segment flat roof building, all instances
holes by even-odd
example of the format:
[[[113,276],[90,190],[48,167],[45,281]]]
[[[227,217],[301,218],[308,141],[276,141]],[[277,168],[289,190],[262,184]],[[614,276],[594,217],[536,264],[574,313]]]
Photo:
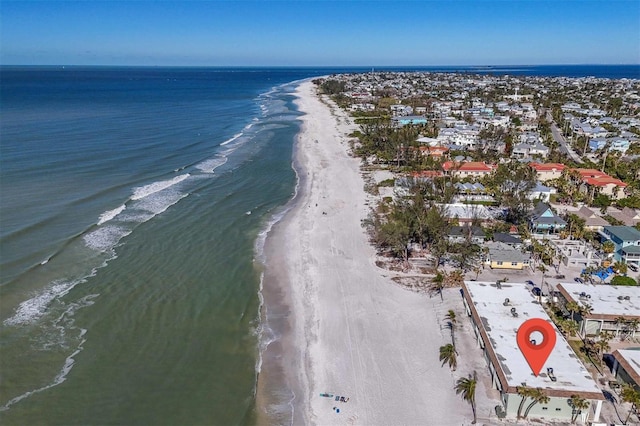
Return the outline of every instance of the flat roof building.
[[[591,312],[583,316],[576,314],[576,320],[580,323],[580,336],[595,336],[602,332],[611,332],[622,339],[629,338],[634,338],[640,334],[638,330],[640,326],[640,289],[636,286],[623,286],[597,285],[582,283],[562,283],[557,285],[558,290],[566,303],[574,301],[583,306],[587,305],[591,307]]]
[[[518,408],[522,399],[517,393],[517,387],[541,388],[550,399],[547,404],[536,404],[529,413],[529,418],[549,419],[570,419],[574,411],[567,401],[573,395],[578,395],[591,403],[590,409],[581,414],[583,423],[590,417],[594,421],[598,421],[604,397],[591,375],[554,325],[556,333],[556,344],[538,376],[534,375],[518,346],[516,338],[517,332],[522,323],[531,318],[541,318],[552,324],[550,319],[526,283],[497,283],[464,281],[462,292],[466,311],[471,318],[474,331],[490,371],[493,386],[500,391],[504,410],[508,417],[516,417]]]
[[[628,349],[622,350],[617,350],[612,353],[614,360],[613,371],[616,378],[622,382],[630,384],[640,391],[640,348],[636,348],[635,350]]]

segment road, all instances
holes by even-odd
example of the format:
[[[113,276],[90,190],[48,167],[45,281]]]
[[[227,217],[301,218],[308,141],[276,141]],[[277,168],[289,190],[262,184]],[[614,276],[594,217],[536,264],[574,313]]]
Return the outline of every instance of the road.
[[[571,146],[567,143],[561,132],[558,128],[550,112],[547,110],[547,120],[549,121],[552,134],[553,138],[559,145],[560,152],[569,156],[571,159],[577,163],[583,163],[583,162],[580,156],[572,150]]]

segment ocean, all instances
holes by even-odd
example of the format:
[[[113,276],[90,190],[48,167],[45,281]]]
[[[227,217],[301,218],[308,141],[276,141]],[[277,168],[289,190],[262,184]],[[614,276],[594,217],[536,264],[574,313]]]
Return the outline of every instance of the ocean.
[[[262,249],[269,227],[285,214],[296,189],[296,176],[292,166],[292,151],[299,124],[293,93],[297,80],[339,72],[365,72],[371,69],[291,68],[31,67],[3,66],[0,75],[0,423],[8,425],[41,424],[198,424],[256,424],[255,389],[260,363],[260,350],[274,335],[260,322]],[[556,67],[418,68],[425,71],[506,72],[522,75],[553,75],[639,78],[637,66],[579,67],[561,70]],[[382,68],[409,71],[417,68]]]

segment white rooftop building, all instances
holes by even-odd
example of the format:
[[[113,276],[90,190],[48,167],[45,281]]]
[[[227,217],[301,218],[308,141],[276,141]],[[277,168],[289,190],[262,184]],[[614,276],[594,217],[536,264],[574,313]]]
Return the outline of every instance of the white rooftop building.
[[[519,327],[529,318],[541,318],[553,324],[532,292],[531,287],[524,283],[498,283],[464,281],[462,293],[467,314],[471,317],[475,333],[490,370],[493,386],[500,391],[505,413],[509,417],[515,417],[522,398],[517,393],[517,387],[541,388],[550,399],[549,403],[535,405],[529,414],[529,419],[570,419],[573,413],[567,401],[573,395],[578,395],[592,403],[590,409],[581,414],[583,423],[589,418],[593,421],[598,421],[604,397],[591,375],[576,355],[560,332],[553,326],[556,331],[556,344],[538,376],[534,375],[517,344],[516,337]]]
[[[557,285],[558,290],[566,302],[574,301],[583,306],[588,305],[592,308],[591,313],[583,317],[575,315],[580,324],[580,335],[585,336],[594,336],[604,331],[609,331],[622,338],[633,338],[639,335],[640,321],[640,290],[635,286],[618,286],[575,283],[562,283]],[[636,325],[632,324],[635,319]]]

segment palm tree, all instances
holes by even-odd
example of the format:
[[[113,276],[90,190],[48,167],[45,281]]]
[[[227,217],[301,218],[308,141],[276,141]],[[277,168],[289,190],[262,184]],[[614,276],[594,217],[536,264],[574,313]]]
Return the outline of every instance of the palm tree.
[[[443,301],[443,297],[444,281],[445,278],[443,273],[439,272],[431,279],[431,281],[429,286],[429,290],[431,294],[435,293],[439,293],[441,297],[442,302]]]
[[[631,415],[640,404],[640,391],[636,390],[631,384],[625,384],[622,389],[620,394],[623,402],[628,402],[631,404],[631,408],[627,417],[624,423],[626,425],[630,419]]]
[[[456,394],[461,394],[464,400],[471,404],[472,409],[473,413],[473,420],[472,424],[475,424],[477,420],[476,411],[475,398],[475,394],[477,382],[477,376],[475,370],[472,375],[467,378],[461,378],[457,380],[455,388]]]
[[[613,242],[611,241],[605,241],[602,245],[602,249],[604,253],[609,254],[613,253],[615,246]]]
[[[457,354],[455,348],[452,344],[447,344],[440,347],[439,350],[440,354],[439,356],[439,360],[442,361],[442,366],[448,363],[449,367],[454,371],[456,370],[457,366]]]
[[[532,393],[533,389],[526,386],[519,386],[515,389],[517,389],[517,394],[522,397],[522,399],[518,407],[517,414],[517,418],[520,419],[521,415],[522,409],[526,400]]]
[[[606,339],[602,339],[601,337],[601,339],[594,343],[599,355],[599,359],[602,360],[604,355],[604,352],[610,350],[610,348],[609,341]]]
[[[590,407],[590,403],[586,399],[582,398],[578,395],[572,395],[568,403],[572,407],[572,411],[571,424],[575,424],[577,420],[578,415],[580,415],[582,411],[587,409]]]
[[[536,388],[531,390],[531,392],[529,395],[533,400],[527,407],[522,418],[526,418],[534,405],[539,403],[546,404],[550,401],[550,397],[544,393],[543,388]]]
[[[571,312],[571,318],[574,322],[575,320],[574,314],[580,311],[580,304],[574,301],[569,301],[565,306],[568,311]]]
[[[445,317],[445,319],[448,321],[448,325],[451,331],[451,337],[453,346],[455,347],[455,345],[454,330],[457,323],[456,315],[454,311],[450,309]]]

